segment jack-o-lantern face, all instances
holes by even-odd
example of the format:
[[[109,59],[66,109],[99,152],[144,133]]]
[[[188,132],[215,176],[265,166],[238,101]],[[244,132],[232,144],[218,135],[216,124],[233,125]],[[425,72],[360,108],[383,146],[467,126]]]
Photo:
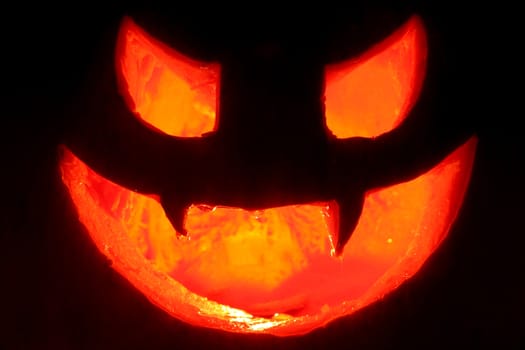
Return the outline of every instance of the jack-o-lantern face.
[[[65,147],[60,165],[63,180],[78,211],[80,219],[99,250],[113,262],[112,266],[157,305],[173,316],[193,324],[237,332],[261,332],[283,335],[305,333],[336,318],[350,314],[380,298],[414,275],[446,236],[459,210],[470,175],[476,142],[474,137],[421,173],[410,175],[398,183],[363,178],[343,163],[356,160],[355,168],[370,166],[373,160],[352,153],[354,140],[372,142],[399,127],[416,104],[424,81],[427,52],[426,33],[421,19],[413,17],[389,37],[355,60],[327,66],[324,71],[324,90],[313,103],[324,117],[318,131],[322,134],[295,164],[298,152],[285,150],[279,142],[284,136],[276,132],[275,138],[278,150],[260,148],[238,135],[230,134],[232,120],[243,123],[240,118],[226,119],[226,114],[236,114],[232,93],[245,89],[252,100],[257,101],[254,91],[268,94],[269,105],[253,106],[255,116],[269,116],[256,126],[267,132],[283,123],[286,133],[296,128],[297,143],[290,147],[304,147],[313,127],[301,138],[303,125],[273,118],[270,95],[299,100],[305,96],[286,95],[286,86],[273,93],[244,86],[232,87],[221,82],[239,77],[228,67],[189,60],[148,35],[129,18],[122,20],[116,44],[115,76],[123,106],[134,113],[125,116],[139,122],[130,129],[144,127],[145,139],[156,134],[159,144],[127,156],[140,158],[151,157],[151,164],[138,160],[137,171],[153,173],[145,183],[156,178],[165,184],[170,177],[174,184],[165,191],[149,185],[139,186],[123,177],[122,186],[102,176],[108,165],[93,169],[84,158],[90,157]],[[248,162],[243,157],[243,144],[257,160]],[[311,177],[305,173],[321,165],[327,169]],[[257,173],[252,180],[239,183],[238,178]],[[256,164],[272,162],[271,171]],[[259,72],[264,63],[257,63],[254,72]],[[166,164],[166,175],[158,164]]]

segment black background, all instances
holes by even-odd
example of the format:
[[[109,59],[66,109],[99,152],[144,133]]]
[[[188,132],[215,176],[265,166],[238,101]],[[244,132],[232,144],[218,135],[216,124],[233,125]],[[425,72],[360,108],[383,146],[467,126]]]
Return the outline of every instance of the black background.
[[[305,336],[286,338],[232,334],[184,325],[153,306],[111,268],[84,234],[58,176],[56,146],[60,143],[64,121],[59,108],[74,95],[89,62],[96,53],[93,49],[105,23],[123,14],[121,7],[40,8],[19,6],[2,10],[2,55],[1,168],[0,279],[0,349],[96,349],[233,348],[320,349],[336,347],[357,349],[414,348],[422,349],[461,348],[475,349],[482,348],[519,349],[525,347],[525,244],[523,224],[523,153],[517,125],[519,115],[503,105],[511,98],[500,100],[501,92],[511,89],[496,78],[508,62],[499,28],[504,21],[497,7],[485,9],[442,3],[427,13],[430,20],[446,22],[446,38],[454,41],[452,57],[468,64],[458,72],[457,85],[450,87],[465,95],[465,104],[457,107],[463,114],[457,122],[462,125],[469,124],[480,138],[471,181],[462,211],[449,236],[418,274],[383,300],[345,319],[336,321]],[[328,22],[323,16],[331,11],[342,12],[323,3],[316,25],[322,26]],[[209,11],[216,22],[199,28],[206,34],[220,22],[221,11]],[[235,23],[236,13],[224,11],[225,26]],[[253,10],[245,16],[257,16]]]

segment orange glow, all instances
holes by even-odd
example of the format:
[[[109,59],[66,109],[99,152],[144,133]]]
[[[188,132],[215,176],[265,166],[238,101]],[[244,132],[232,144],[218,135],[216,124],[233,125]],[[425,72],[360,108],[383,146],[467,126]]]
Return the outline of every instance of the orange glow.
[[[215,130],[216,116],[216,102],[219,73],[219,66],[215,64],[206,64],[192,60],[184,56],[148,35],[129,18],[125,18],[122,23],[117,44],[116,69],[122,94],[126,97],[126,101],[130,110],[136,112],[138,117],[151,126],[167,134],[175,136],[198,137],[205,133]]]
[[[425,73],[426,55],[426,34],[422,23],[417,17],[413,17],[401,28],[384,41],[369,50],[360,57],[354,60],[329,66],[326,70],[326,87],[325,91],[326,123],[329,130],[338,138],[345,138],[357,136],[368,137],[374,137],[393,129],[400,124],[418,97]]]
[[[333,257],[330,239],[331,203],[314,203],[251,211],[235,208],[201,206],[196,203],[189,208],[186,221],[189,238],[178,238],[159,203],[151,198],[128,190],[103,178],[92,170],[64,146],[60,166],[62,179],[70,194],[80,219],[98,249],[112,261],[112,266],[155,304],[173,316],[192,324],[236,332],[270,333],[281,336],[306,333],[337,318],[351,313],[381,298],[415,273],[446,236],[460,208],[470,175],[476,144],[474,137],[460,147],[429,172],[411,181],[367,193],[361,218],[341,257]],[[179,136],[199,136],[215,128],[215,93],[218,70],[192,63],[150,38],[128,19],[122,24],[117,55],[117,67],[131,107],[147,123],[169,134]],[[413,19],[390,39],[390,46],[360,65],[349,65],[352,69],[337,70],[330,68],[327,72],[327,122],[338,137],[361,135],[372,136],[394,127],[407,111],[415,93],[417,70],[411,63],[422,59],[416,47],[423,30],[418,20]],[[363,103],[354,108],[342,102],[332,102],[351,92],[350,81],[362,81],[375,76],[383,85],[376,91],[370,84],[366,87],[377,104]],[[402,92],[385,86],[401,80],[412,82],[403,84]],[[388,114],[389,120],[379,120],[379,114],[399,107],[399,112]],[[394,71],[383,68],[391,59]],[[362,122],[363,115],[372,116],[375,120]],[[417,58],[406,59],[406,51]],[[388,105],[383,107],[383,92]],[[335,73],[345,71],[342,79]],[[337,87],[343,80],[346,87]]]
[[[334,319],[351,313],[382,297],[415,273],[445,237],[459,210],[471,170],[476,141],[471,139],[432,170],[412,181],[368,193],[360,221],[341,258],[331,257],[326,203],[276,208],[253,212],[232,208],[211,208],[191,206],[187,218],[188,238],[178,238],[159,204],[151,198],[129,191],[99,176],[65,148],[61,164],[62,177],[76,207],[81,221],[99,249],[113,262],[112,266],[156,304],[172,315],[193,324],[240,332],[266,332],[278,335],[287,335],[307,332]]]

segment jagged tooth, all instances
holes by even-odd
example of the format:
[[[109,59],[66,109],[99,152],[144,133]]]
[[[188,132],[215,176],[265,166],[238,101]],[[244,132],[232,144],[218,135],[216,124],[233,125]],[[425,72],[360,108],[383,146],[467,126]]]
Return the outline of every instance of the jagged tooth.
[[[184,225],[185,221],[187,205],[185,201],[175,198],[171,198],[161,197],[160,202],[163,208],[168,219],[178,234],[183,236],[187,236],[187,232]]]
[[[350,195],[342,196],[335,201],[338,203],[338,211],[339,209],[338,217],[337,238],[335,246],[335,255],[339,257],[342,255],[345,246],[354,231],[362,212],[364,197],[363,193]]]

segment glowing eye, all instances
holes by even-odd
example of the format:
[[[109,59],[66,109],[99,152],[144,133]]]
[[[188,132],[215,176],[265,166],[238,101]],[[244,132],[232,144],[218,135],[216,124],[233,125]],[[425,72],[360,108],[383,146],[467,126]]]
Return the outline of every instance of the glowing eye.
[[[151,37],[129,18],[125,18],[122,22],[117,45],[116,60],[116,69],[119,80],[120,92],[125,97],[129,109],[137,113],[144,122],[169,135],[185,137],[197,137],[216,129],[216,102],[220,68],[218,64],[214,64],[198,62],[184,56]]]
[[[338,138],[344,138],[356,136],[373,137],[394,129],[406,116],[418,97],[425,73],[427,48],[426,41],[426,34],[422,23],[417,17],[413,17],[402,27],[386,39],[372,48],[356,59],[346,62],[329,66],[326,70],[325,104],[326,108],[326,124],[329,130]]]

